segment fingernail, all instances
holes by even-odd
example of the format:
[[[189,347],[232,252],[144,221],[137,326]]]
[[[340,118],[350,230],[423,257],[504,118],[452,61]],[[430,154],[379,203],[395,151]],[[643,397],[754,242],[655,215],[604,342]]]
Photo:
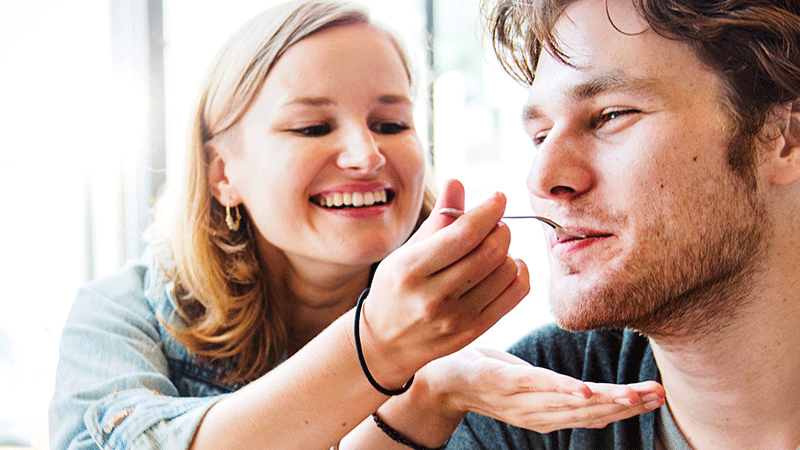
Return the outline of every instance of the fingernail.
[[[653,410],[663,406],[664,402],[663,400],[655,400],[657,401],[652,401],[644,404],[644,407],[649,410]]]
[[[655,393],[650,393],[643,396],[642,397],[642,401],[645,402],[650,402],[663,399],[662,398],[662,397]]]
[[[587,399],[591,398],[592,394],[591,392],[579,391],[575,391],[571,393],[573,394],[572,395],[583,399]]]
[[[440,208],[439,213],[444,215],[455,219],[456,218],[460,217],[463,213],[463,211],[458,209],[452,208]]]
[[[636,402],[632,399],[628,397],[621,397],[623,398],[618,398],[614,399],[614,402],[621,405],[627,406],[631,406],[635,404]]]

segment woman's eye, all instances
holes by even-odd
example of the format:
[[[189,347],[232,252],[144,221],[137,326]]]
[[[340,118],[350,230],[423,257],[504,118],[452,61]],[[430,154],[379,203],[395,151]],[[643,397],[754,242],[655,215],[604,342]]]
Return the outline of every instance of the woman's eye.
[[[326,135],[332,131],[332,127],[328,124],[319,124],[290,130],[291,132],[302,136],[309,137],[318,137]]]
[[[374,125],[370,128],[375,132],[381,134],[391,135],[398,134],[404,131],[409,129],[409,127],[403,123],[389,122],[383,122]]]
[[[537,147],[544,143],[545,140],[547,136],[547,132],[540,132],[535,135],[532,139],[534,146]]]

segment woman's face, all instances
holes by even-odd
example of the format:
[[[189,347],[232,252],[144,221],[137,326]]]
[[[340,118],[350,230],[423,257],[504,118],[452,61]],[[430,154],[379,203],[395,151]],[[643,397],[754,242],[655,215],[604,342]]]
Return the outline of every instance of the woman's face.
[[[251,107],[233,130],[235,144],[219,150],[225,176],[217,185],[221,204],[244,204],[257,231],[260,249],[269,262],[286,257],[293,265],[327,263],[350,266],[365,266],[383,258],[409,238],[421,208],[425,166],[422,148],[414,127],[408,75],[397,50],[388,37],[371,25],[361,24],[335,27],[306,38],[290,47],[273,68]]]

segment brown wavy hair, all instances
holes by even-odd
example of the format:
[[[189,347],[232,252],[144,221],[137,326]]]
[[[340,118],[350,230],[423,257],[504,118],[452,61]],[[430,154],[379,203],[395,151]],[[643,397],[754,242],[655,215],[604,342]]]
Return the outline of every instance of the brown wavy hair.
[[[268,10],[250,20],[234,33],[214,59],[203,83],[189,139],[185,171],[180,181],[170,185],[157,203],[155,221],[148,231],[148,237],[160,250],[159,259],[176,300],[178,313],[186,326],[173,327],[167,324],[169,318],[162,318],[178,342],[187,347],[195,358],[218,369],[228,383],[244,383],[254,380],[277,365],[286,352],[287,331],[283,313],[270,298],[266,283],[268,269],[257,252],[255,232],[243,207],[240,231],[230,231],[225,224],[225,208],[212,196],[208,175],[209,156],[203,145],[215,138],[223,139],[249,108],[270,70],[290,46],[307,37],[337,25],[371,23],[366,11],[354,4],[315,0],[289,3]],[[435,200],[432,180],[428,171],[422,207],[416,227],[428,216]],[[412,71],[408,54],[392,34],[383,28],[398,50],[412,85]]]
[[[774,107],[800,99],[800,0],[632,0],[635,7],[653,31],[663,37],[687,43],[701,61],[721,78],[724,88],[722,103],[730,117],[734,128],[731,132],[732,138],[742,143],[752,139],[759,134]],[[529,85],[534,81],[536,64],[544,48],[565,64],[569,64],[569,58],[564,52],[554,31],[555,22],[574,0],[498,0],[495,4],[484,3],[482,7],[494,51],[506,71],[523,84]],[[753,182],[756,154],[749,145],[731,145],[729,160],[730,166],[747,180]]]

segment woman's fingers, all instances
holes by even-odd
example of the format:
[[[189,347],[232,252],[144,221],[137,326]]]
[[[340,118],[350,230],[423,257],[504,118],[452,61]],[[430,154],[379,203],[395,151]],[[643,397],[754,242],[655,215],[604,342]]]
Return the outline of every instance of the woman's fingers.
[[[508,227],[501,223],[493,228],[478,246],[470,252],[424,279],[427,292],[438,294],[438,305],[433,309],[444,318],[449,318],[457,328],[471,327],[483,332],[517,304],[529,292],[529,280],[527,268],[522,261],[516,261],[509,257],[507,253],[511,237]]]
[[[500,223],[495,225],[476,247],[445,267],[432,274],[430,278],[444,288],[451,292],[450,296],[457,298],[463,295],[506,264],[505,275],[516,273],[516,269],[508,253],[511,237],[509,228],[504,224]],[[510,284],[512,277],[503,288]],[[496,277],[503,274],[495,274]]]
[[[498,274],[498,281],[490,276],[466,294],[470,298],[466,301],[472,301],[484,306],[474,319],[474,328],[478,335],[482,334],[513,309],[530,291],[529,273],[526,264],[521,260],[509,260],[509,276]]]
[[[481,413],[482,414],[513,425],[543,433],[569,428],[602,428],[611,423],[629,418],[655,409],[663,404],[663,400],[627,406],[614,403],[585,400],[576,402],[576,397],[564,394],[531,393],[519,395],[515,400],[515,405],[507,405],[505,409],[493,408]],[[540,409],[531,407],[531,405],[541,405]]]
[[[665,396],[664,388],[658,383],[651,381],[647,382],[628,385],[620,385],[601,383],[587,383],[596,399],[601,399],[604,401],[610,400],[622,405],[629,406],[641,403],[643,398],[649,394],[654,394],[662,398]]]
[[[629,418],[657,408],[664,404],[664,397],[658,397],[648,401],[641,399],[636,403],[631,405],[617,403],[611,398],[593,396],[587,399],[574,394],[544,390],[540,391],[521,390],[507,396],[488,399],[471,411],[516,426],[544,433],[567,428],[593,428],[604,427],[610,423]]]
[[[436,212],[443,208],[450,208],[464,211],[465,205],[465,191],[463,185],[457,180],[453,179],[449,179],[444,182],[433,209],[430,216],[421,226],[419,230],[408,240],[408,244],[413,244],[429,237],[439,230],[453,223],[457,219]]]
[[[484,243],[487,238],[497,227],[505,210],[506,200],[502,193],[496,193],[483,203],[468,211],[457,219],[434,212],[403,248],[404,261],[418,277],[435,274],[460,260]]]

